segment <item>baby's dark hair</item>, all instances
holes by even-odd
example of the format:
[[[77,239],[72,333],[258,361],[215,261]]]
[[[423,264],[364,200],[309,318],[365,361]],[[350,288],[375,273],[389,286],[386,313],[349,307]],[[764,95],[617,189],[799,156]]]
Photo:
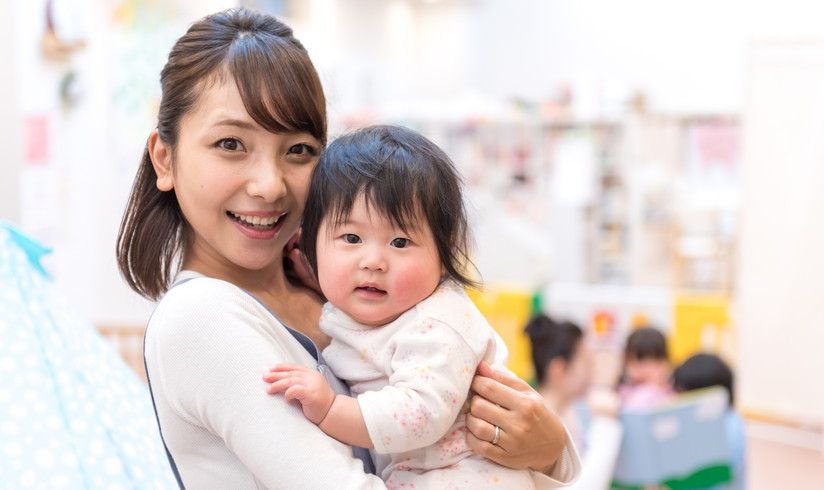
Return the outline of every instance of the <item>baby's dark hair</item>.
[[[654,327],[640,327],[633,331],[628,337],[626,341],[625,352],[625,359],[643,360],[644,359],[668,360],[669,356],[666,339],[662,332],[658,329]]]
[[[463,199],[461,176],[446,153],[431,141],[413,130],[398,126],[379,125],[364,128],[341,136],[328,145],[313,172],[303,217],[301,247],[310,265],[317,276],[317,238],[322,221],[329,218],[335,223],[345,222],[358,197],[363,196],[369,208],[379,213],[404,231],[412,227],[422,218],[432,231],[440,259],[448,277],[465,286],[478,287],[477,283],[468,272],[472,264],[468,257],[470,241],[467,215]]]
[[[543,314],[539,314],[531,319],[525,327],[525,333],[530,337],[532,358],[536,377],[539,384],[543,384],[546,368],[555,358],[560,358],[569,364],[576,355],[583,337],[583,332],[579,326],[571,322],[566,321],[558,322]]]
[[[700,353],[692,356],[682,363],[673,373],[673,384],[675,391],[682,392],[719,385],[724,387],[728,391],[730,405],[733,405],[734,379],[732,371],[726,363],[718,356],[706,353]]]

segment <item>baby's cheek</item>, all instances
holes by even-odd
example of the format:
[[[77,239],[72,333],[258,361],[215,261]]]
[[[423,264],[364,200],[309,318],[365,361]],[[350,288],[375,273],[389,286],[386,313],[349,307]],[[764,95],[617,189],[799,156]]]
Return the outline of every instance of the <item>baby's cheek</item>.
[[[438,277],[430,274],[422,274],[419,268],[413,267],[408,267],[395,276],[393,290],[399,293],[396,300],[400,303],[407,304],[409,308],[431,295],[438,286]]]
[[[319,264],[319,275],[318,273],[319,284],[325,296],[334,303],[349,282],[346,279],[348,275],[343,268],[336,266],[334,262],[329,262],[325,264]]]

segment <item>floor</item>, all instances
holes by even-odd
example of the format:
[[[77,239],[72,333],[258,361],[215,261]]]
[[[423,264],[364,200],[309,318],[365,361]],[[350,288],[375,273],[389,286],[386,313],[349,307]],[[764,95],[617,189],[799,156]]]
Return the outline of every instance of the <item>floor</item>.
[[[824,436],[819,432],[802,430],[759,422],[747,421],[745,430],[747,435],[747,490],[781,490],[785,489],[802,490],[810,489],[815,490],[824,489]]]

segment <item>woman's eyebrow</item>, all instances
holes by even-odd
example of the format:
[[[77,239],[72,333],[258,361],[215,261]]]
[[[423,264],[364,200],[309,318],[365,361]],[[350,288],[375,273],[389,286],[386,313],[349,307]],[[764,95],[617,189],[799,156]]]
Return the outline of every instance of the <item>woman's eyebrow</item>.
[[[250,121],[243,120],[231,118],[226,118],[228,119],[223,119],[216,122],[214,126],[229,126],[236,127],[240,129],[244,129],[251,130],[256,128],[258,126],[256,124]]]

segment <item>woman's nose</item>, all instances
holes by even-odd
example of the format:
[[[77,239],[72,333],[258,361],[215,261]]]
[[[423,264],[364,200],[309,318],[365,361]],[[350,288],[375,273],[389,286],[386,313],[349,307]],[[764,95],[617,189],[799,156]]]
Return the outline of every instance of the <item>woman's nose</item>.
[[[287,187],[285,183],[283,171],[275,158],[267,157],[269,158],[261,158],[253,162],[250,167],[247,189],[248,194],[253,197],[258,197],[262,199],[266,202],[273,202],[285,195]]]

